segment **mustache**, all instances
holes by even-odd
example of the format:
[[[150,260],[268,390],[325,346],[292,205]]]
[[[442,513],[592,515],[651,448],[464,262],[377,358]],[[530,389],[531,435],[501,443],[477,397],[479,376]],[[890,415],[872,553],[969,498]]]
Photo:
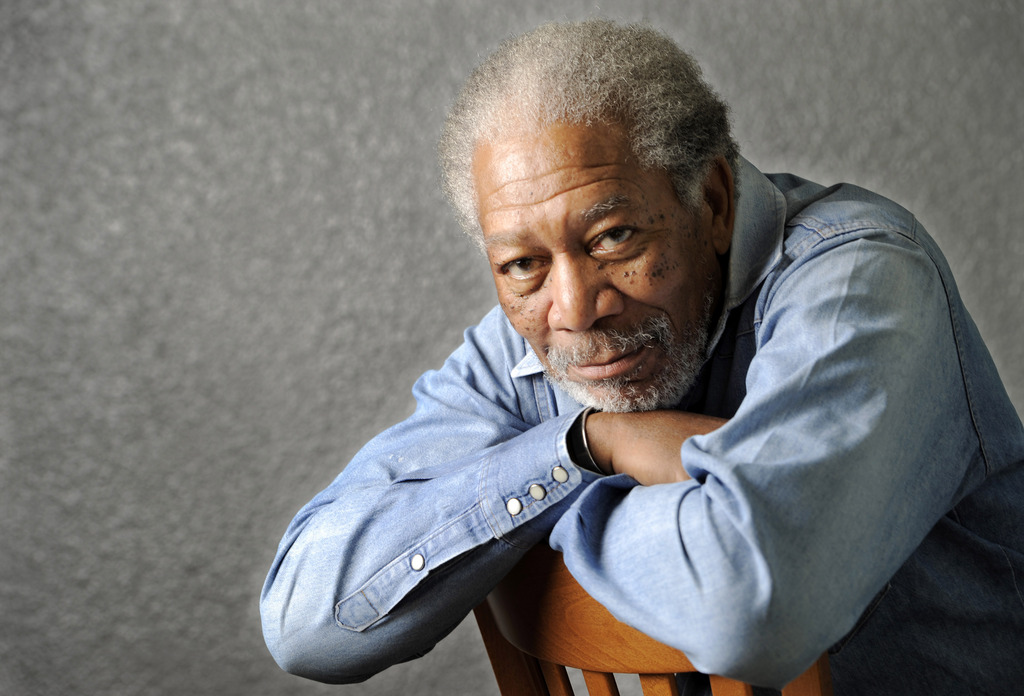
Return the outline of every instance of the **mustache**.
[[[644,347],[659,346],[667,348],[673,343],[674,334],[667,318],[661,314],[647,318],[628,330],[606,329],[594,329],[580,335],[571,347],[549,347],[545,355],[552,369],[563,372],[572,366],[589,363],[600,355],[609,353],[626,354]]]

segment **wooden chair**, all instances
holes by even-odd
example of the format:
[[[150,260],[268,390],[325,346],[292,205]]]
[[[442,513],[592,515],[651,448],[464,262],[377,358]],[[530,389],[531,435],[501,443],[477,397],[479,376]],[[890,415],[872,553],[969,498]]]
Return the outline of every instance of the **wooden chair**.
[[[573,692],[565,667],[581,669],[590,696],[619,696],[613,674],[638,674],[645,696],[679,696],[673,674],[696,671],[685,655],[620,622],[582,589],[566,568],[559,553],[542,544],[532,550],[474,611],[502,696],[572,696]],[[823,655],[813,666],[783,689],[783,696],[832,695],[827,655]],[[753,696],[752,686],[718,676],[709,676],[714,696]]]

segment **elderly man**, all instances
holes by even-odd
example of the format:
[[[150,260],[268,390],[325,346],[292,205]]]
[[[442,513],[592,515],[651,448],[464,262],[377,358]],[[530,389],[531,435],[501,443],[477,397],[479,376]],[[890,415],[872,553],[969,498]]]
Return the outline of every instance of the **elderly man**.
[[[699,669],[778,688],[830,647],[836,694],[1002,693],[1024,681],[1024,431],[939,251],[914,217],[892,202],[847,184],[827,188],[790,175],[764,175],[740,157],[729,130],[727,108],[702,79],[692,59],[654,30],[594,22],[546,26],[505,43],[473,73],[453,108],[439,147],[447,191],[461,221],[486,253],[500,301],[442,367],[416,382],[416,414],[372,440],[331,484],[297,515],[281,544],[261,597],[265,637],[275,658],[289,671],[326,682],[356,681],[425,652],[462,620],[530,546],[549,542],[588,591],[622,620],[686,652]]]

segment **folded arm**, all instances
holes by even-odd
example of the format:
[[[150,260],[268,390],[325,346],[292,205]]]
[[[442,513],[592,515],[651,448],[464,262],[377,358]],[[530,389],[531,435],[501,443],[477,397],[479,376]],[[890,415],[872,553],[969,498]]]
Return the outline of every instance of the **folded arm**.
[[[969,430],[957,352],[942,284],[931,260],[911,243],[885,237],[840,245],[792,270],[764,292],[765,301],[757,330],[757,352],[746,375],[746,399],[729,421],[708,434],[691,437],[676,452],[676,462],[690,479],[644,487],[625,477],[608,477],[589,486],[557,523],[550,540],[580,584],[618,618],[687,653],[698,669],[781,687],[848,631],[874,596],[918,546],[961,489],[976,442],[951,435]],[[658,457],[644,453],[647,437],[629,441],[615,435],[604,445],[602,429],[621,430],[614,417],[594,418],[588,434],[598,455],[619,471],[633,471]],[[668,416],[635,414],[633,420],[662,442]],[[663,465],[639,475],[640,480],[681,478],[667,456]]]
[[[929,260],[909,243],[863,242],[829,252],[829,273],[797,268],[767,304],[758,331],[758,351],[747,376],[747,398],[729,423],[672,413],[592,415],[587,430],[594,458],[626,476],[599,478],[572,465],[565,436],[578,411],[558,416],[552,399],[545,408],[542,377],[514,386],[507,372],[522,356],[499,354],[493,315],[476,344],[472,334],[444,368],[418,382],[416,415],[368,444],[332,485],[302,510],[288,529],[264,588],[262,608],[266,640],[277,660],[290,671],[324,681],[355,681],[427,651],[469,612],[528,548],[548,534],[581,584],[619,618],[684,651],[703,670],[781,685],[851,627],[871,598],[927,534],[962,484],[969,443],[944,439],[947,423],[963,418],[959,366],[943,289]],[[489,369],[471,369],[465,351],[479,354]],[[846,278],[842,293],[821,285],[821,279]]]
[[[375,438],[363,448],[339,476],[296,515],[283,538],[261,594],[261,609],[265,640],[276,660],[287,670],[322,682],[360,681],[390,665],[422,655],[458,624],[532,544],[544,538],[585,482],[597,477],[574,467],[569,458],[564,436],[576,413],[558,416],[535,396],[537,375],[513,382],[508,369],[522,357],[508,352],[517,345],[497,316],[489,316],[481,327],[467,332],[467,341],[440,370],[423,376],[414,389],[418,407],[412,417]]]

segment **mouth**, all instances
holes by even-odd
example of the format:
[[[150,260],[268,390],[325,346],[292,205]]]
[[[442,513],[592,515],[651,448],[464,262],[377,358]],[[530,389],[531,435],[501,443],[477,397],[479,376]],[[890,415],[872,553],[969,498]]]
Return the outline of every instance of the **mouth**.
[[[605,360],[599,360],[580,365],[568,365],[568,372],[571,379],[578,381],[598,381],[619,378],[627,378],[635,375],[642,366],[649,350],[652,349],[648,346],[642,346],[634,350]]]

